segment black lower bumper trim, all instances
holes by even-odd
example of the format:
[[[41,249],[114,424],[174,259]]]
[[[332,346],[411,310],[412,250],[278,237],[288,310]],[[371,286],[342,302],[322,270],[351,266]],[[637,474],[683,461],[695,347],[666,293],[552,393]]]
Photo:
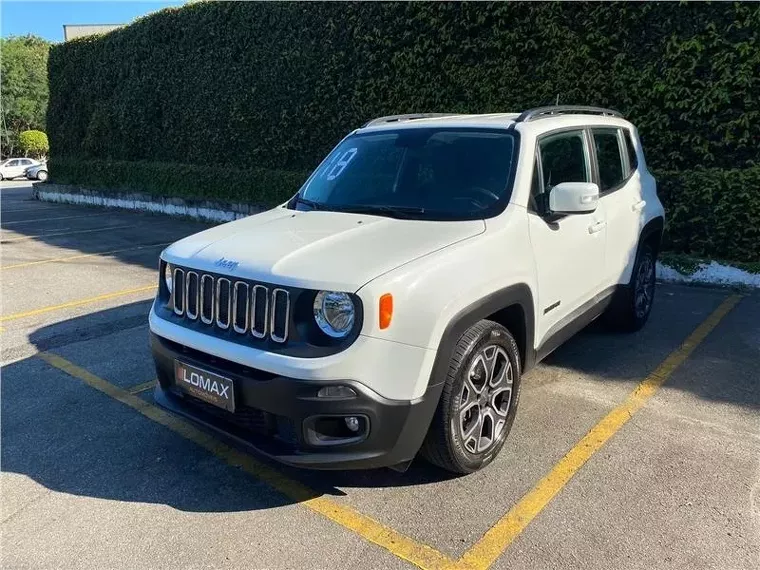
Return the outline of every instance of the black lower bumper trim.
[[[305,381],[269,374],[199,352],[151,333],[151,346],[159,380],[154,396],[158,404],[213,429],[262,454],[289,465],[318,469],[359,469],[391,466],[410,461],[416,454],[423,441],[440,398],[442,384],[430,386],[421,398],[411,401],[397,401],[384,398],[357,381],[349,379],[328,383],[352,387],[357,396],[353,398],[341,399],[316,398],[317,391],[325,386],[324,382]],[[187,395],[176,386],[174,378],[174,363],[176,359],[231,379],[235,386],[235,414]],[[361,441],[327,446],[317,445],[305,434],[304,425],[312,425],[315,417],[346,416],[365,416],[369,426],[368,433]]]

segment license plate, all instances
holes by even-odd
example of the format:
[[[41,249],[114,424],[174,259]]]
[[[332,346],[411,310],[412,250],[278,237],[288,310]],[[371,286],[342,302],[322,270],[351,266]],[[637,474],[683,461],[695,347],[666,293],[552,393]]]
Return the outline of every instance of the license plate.
[[[175,375],[176,385],[182,390],[190,395],[231,412],[235,411],[234,392],[233,380],[186,364],[180,361],[175,361]]]

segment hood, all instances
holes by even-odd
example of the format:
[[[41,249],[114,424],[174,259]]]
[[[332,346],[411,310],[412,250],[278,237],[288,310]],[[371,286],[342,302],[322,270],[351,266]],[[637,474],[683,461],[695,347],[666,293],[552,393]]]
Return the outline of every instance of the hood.
[[[376,277],[406,263],[460,241],[484,232],[486,226],[482,220],[454,222],[403,220],[368,215],[320,211],[302,212],[278,208],[260,214],[218,226],[176,242],[166,249],[163,256],[166,261],[198,269],[253,280],[305,288],[354,291]]]

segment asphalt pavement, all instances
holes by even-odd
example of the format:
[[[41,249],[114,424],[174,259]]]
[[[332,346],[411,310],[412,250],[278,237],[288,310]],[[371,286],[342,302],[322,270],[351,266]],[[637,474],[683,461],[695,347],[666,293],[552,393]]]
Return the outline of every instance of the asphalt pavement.
[[[757,569],[760,557],[760,294],[660,284],[650,323],[635,335],[611,334],[592,324],[526,376],[516,423],[498,459],[484,471],[454,478],[417,459],[405,474],[384,470],[335,473],[289,470],[239,450],[152,404],[155,374],[148,346],[147,315],[155,290],[158,255],[164,246],[209,225],[154,215],[33,201],[29,182],[7,181],[0,183],[2,242],[1,392],[0,563],[3,568],[163,569],[406,568],[547,569],[672,568]]]

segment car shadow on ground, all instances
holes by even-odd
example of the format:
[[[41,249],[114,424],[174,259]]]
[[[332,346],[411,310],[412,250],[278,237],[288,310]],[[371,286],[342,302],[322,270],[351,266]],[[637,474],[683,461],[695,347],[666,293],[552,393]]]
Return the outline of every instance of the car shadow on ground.
[[[204,512],[237,511],[272,508],[296,502],[215,457],[188,441],[34,356],[5,366],[2,381],[2,471],[24,475],[49,489],[64,493],[112,500],[166,504],[181,510]],[[727,295],[720,291],[678,288],[673,296],[666,287],[648,326],[637,335],[608,335],[597,324],[589,327],[558,350],[533,375],[545,376],[556,368],[574,370],[600,383],[643,378],[699,324]],[[708,339],[712,344],[706,363],[726,373],[710,376],[710,382],[680,380],[671,386],[709,400],[726,402],[754,410],[760,409],[760,392],[755,368],[760,336],[760,299],[756,296],[742,300],[741,310],[730,313],[721,334]],[[150,302],[138,302],[43,327],[30,334],[30,341],[41,351],[54,351],[79,342],[103,340],[96,350],[119,352],[111,335],[129,330],[145,337],[145,359],[149,359],[146,318]],[[308,486],[315,496],[344,496],[349,488],[411,487],[440,484],[455,477],[417,459],[405,474],[389,470],[318,472],[275,466],[277,471]],[[528,378],[528,387],[541,387],[542,378]]]

